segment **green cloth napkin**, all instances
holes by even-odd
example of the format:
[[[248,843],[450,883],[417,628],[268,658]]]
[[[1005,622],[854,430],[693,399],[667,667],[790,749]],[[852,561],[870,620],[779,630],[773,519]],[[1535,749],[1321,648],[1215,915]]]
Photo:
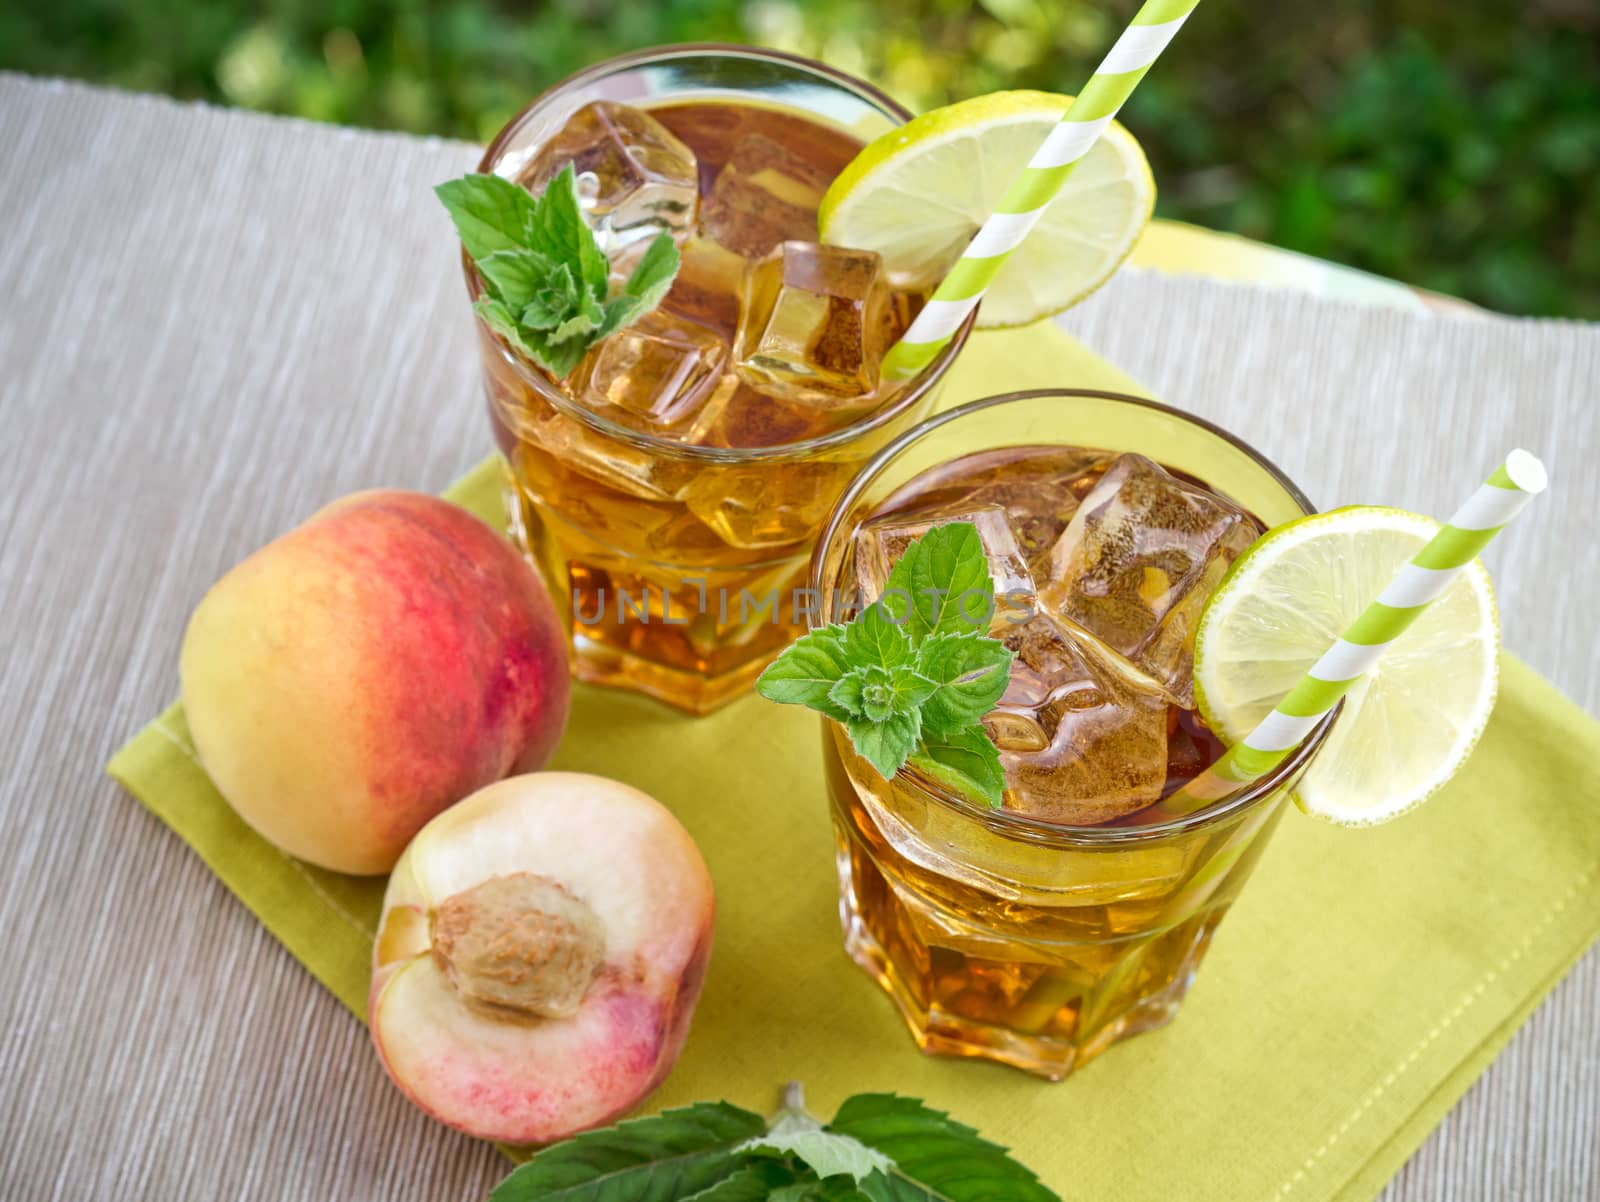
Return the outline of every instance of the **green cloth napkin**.
[[[1069,1201],[1371,1199],[1600,930],[1600,727],[1523,664],[1506,658],[1498,709],[1480,745],[1456,781],[1420,811],[1376,831],[1341,831],[1291,813],[1219,934],[1177,1023],[1119,1046],[1064,1084],[1047,1084],[1001,1066],[922,1057],[886,998],[842,953],[816,715],[748,697],[707,718],[693,719],[631,694],[578,685],[568,732],[552,767],[614,775],[657,796],[681,817],[701,846],[717,884],[719,913],[712,967],[685,1054],[651,1109],[718,1097],[768,1111],[782,1081],[803,1079],[814,1111],[825,1115],[852,1092],[887,1089],[924,1098],[1008,1145]],[[131,740],[107,770],[179,834],[287,947],[358,1016],[365,1010],[369,947],[384,882],[320,871],[277,852],[233,815],[197,764],[181,706],[175,704]],[[945,404],[1007,389],[1060,385],[1136,390],[1130,382],[1051,326],[976,336],[952,373]],[[488,461],[459,482],[448,495],[489,520],[500,521],[496,463]]]

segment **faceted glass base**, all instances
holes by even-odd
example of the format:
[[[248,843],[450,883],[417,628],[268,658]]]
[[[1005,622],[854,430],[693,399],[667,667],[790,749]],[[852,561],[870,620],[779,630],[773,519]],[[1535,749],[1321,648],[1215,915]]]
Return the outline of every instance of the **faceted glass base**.
[[[918,1046],[930,1054],[989,1059],[1059,1082],[1122,1039],[1161,1027],[1174,1020],[1222,914],[1217,910],[1154,938],[1124,942],[1107,957],[1102,949],[1087,949],[1083,960],[1098,962],[1099,972],[1075,971],[1068,958],[1051,967],[1021,963],[1003,964],[939,942],[917,905],[892,888],[869,860],[853,855],[843,836],[839,845],[840,916],[847,953],[890,995]]]
[[[689,714],[699,716],[713,712],[747,692],[781,648],[714,677],[683,670],[621,651],[605,643],[579,638],[570,645],[573,675],[577,679],[589,683],[629,689],[655,698]]]
[[[709,585],[712,595],[727,591],[714,570],[704,570],[687,592],[668,597],[670,576],[647,574],[651,566],[620,554],[615,548],[592,546],[579,548],[585,562],[574,563],[571,542],[552,537],[537,506],[525,498],[508,472],[504,496],[511,538],[543,575],[567,632],[572,673],[577,680],[644,693],[695,716],[710,713],[748,691],[761,672],[800,632],[793,622],[771,620],[784,611],[763,609],[753,615],[736,637],[729,637],[733,623],[715,621],[697,594]],[[803,561],[779,566],[777,578],[796,577],[805,570]],[[625,622],[617,608],[619,591],[630,601]],[[597,605],[606,609],[607,621],[593,621]],[[761,578],[738,572],[739,584]],[[635,614],[631,602],[637,598],[643,613]]]

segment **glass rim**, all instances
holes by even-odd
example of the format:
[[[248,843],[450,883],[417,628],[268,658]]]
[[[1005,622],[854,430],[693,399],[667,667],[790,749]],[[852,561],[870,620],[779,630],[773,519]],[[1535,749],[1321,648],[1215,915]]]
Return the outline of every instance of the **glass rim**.
[[[964,346],[978,315],[974,308],[941,352],[906,385],[900,394],[855,422],[809,439],[761,447],[720,448],[680,442],[635,430],[585,409],[509,346],[474,313],[474,323],[488,336],[503,362],[528,386],[536,390],[563,414],[590,427],[605,437],[658,456],[709,464],[741,464],[797,460],[849,444],[878,430],[918,404],[939,381]],[[727,43],[703,42],[648,47],[603,60],[570,75],[543,90],[504,125],[486,149],[476,171],[492,174],[507,145],[528,119],[564,92],[630,69],[688,58],[732,58],[777,62],[806,71],[839,88],[858,94],[900,125],[914,115],[871,83],[812,59],[782,51]],[[477,302],[482,291],[482,280],[463,247],[460,256],[470,301]]]
[[[998,834],[1029,842],[1078,846],[1106,846],[1154,841],[1219,823],[1268,799],[1294,778],[1324,744],[1343,706],[1342,701],[1312,729],[1289,756],[1272,771],[1225,798],[1194,813],[1136,826],[1084,825],[1052,822],[1000,809],[988,809],[949,792],[903,767],[894,780]],[[828,549],[836,542],[852,506],[883,468],[908,447],[940,427],[984,410],[1022,401],[1051,398],[1085,398],[1130,405],[1169,415],[1233,446],[1261,468],[1308,515],[1318,512],[1307,496],[1277,466],[1243,440],[1205,419],[1148,398],[1098,389],[1040,388],[998,394],[964,403],[923,420],[888,443],[857,472],[829,515],[815,545],[807,580],[816,597],[830,597],[824,577]],[[831,737],[838,737],[843,728],[830,718],[822,717]],[[823,615],[812,612],[808,624],[814,630],[826,624]]]

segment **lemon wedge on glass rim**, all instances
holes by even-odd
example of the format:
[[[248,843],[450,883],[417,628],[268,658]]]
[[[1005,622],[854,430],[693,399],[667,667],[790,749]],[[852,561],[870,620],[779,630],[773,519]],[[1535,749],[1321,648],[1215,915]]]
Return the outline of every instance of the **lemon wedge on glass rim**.
[[[1389,507],[1353,506],[1298,519],[1270,530],[1237,560],[1209,600],[1196,629],[1194,680],[1197,705],[1208,726],[1229,745],[1247,735],[1381,592],[1399,567],[1413,557],[1442,527],[1430,518]],[[1489,575],[1477,560],[1393,643],[1370,672],[1350,688],[1329,738],[1294,791],[1300,809],[1340,825],[1361,826],[1388,821],[1421,803],[1452,777],[1476,744],[1493,710],[1498,681],[1499,622]]]
[[[929,290],[945,275],[1070,104],[1073,97],[1034,91],[995,92],[927,112],[871,141],[832,183],[819,208],[819,235],[824,242],[879,252],[896,287]],[[1113,121],[1069,176],[1032,231],[1002,267],[978,310],[977,326],[985,328],[1023,325],[1064,310],[1102,285],[1129,254],[1153,213],[1155,185],[1142,148],[1125,128]]]

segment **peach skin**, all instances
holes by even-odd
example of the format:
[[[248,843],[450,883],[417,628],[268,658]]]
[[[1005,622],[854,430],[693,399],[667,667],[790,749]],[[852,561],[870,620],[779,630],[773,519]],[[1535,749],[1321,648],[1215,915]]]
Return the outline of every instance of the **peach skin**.
[[[200,760],[219,790],[246,822],[284,851],[326,868],[363,875],[388,872],[416,832],[442,810],[491,781],[543,766],[566,724],[569,687],[566,645],[543,581],[503,537],[457,506],[427,495],[388,490],[359,493],[335,502],[240,563],[213,586],[191,616],[180,655],[182,694]]]

